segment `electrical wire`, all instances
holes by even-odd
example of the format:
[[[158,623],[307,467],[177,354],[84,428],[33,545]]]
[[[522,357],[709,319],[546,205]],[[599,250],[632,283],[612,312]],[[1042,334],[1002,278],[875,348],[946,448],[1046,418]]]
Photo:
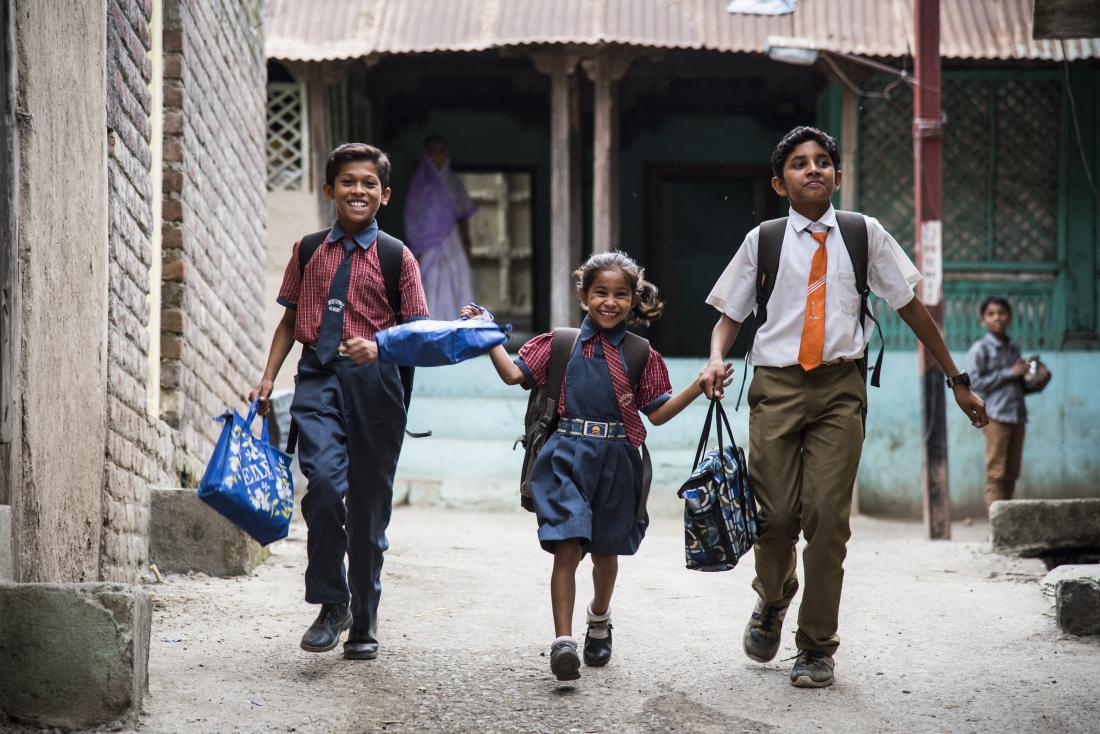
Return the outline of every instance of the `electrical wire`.
[[[859,96],[876,99],[892,99],[891,95],[898,85],[906,81],[906,77],[903,72],[899,73],[898,77],[885,86],[883,91],[879,92],[864,90],[853,82],[842,70],[831,57],[828,52],[823,52],[819,54],[831,67],[841,81],[853,92]]]
[[[1059,40],[1062,57],[1065,82],[1065,86],[1070,104],[1070,109],[1076,138],[1077,148],[1088,183],[1095,199],[1100,203],[1100,198],[1084,150],[1081,131],[1079,125],[1077,109],[1072,87],[1070,80],[1068,59],[1063,38]]]

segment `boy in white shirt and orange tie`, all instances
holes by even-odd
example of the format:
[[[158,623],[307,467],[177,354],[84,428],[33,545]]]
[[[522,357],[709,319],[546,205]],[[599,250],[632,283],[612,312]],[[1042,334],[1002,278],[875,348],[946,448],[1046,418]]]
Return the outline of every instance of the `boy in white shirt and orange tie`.
[[[752,585],[759,598],[743,637],[745,653],[753,660],[766,663],[777,655],[785,613],[798,588],[795,546],[800,531],[807,542],[803,555],[805,586],[798,616],[797,657],[789,677],[796,687],[824,687],[834,683],[833,656],[839,644],[837,627],[853,489],[862,447],[867,399],[865,378],[869,317],[857,284],[862,284],[894,308],[942,367],[958,405],[977,428],[988,423],[983,402],[970,390],[968,376],[956,368],[939,329],[913,291],[921,276],[896,242],[873,217],[833,210],[830,198],[842,182],[836,141],[826,133],[811,127],[796,127],[782,139],[771,156],[773,190],[790,201],[790,215],[751,230],[706,300],[722,314],[712,332],[709,361],[699,380],[708,397],[722,398],[726,356],[743,322],[759,305],[765,311],[749,356],[755,370],[747,398],[750,409],[749,472],[759,507],[760,537],[755,549],[756,577]],[[773,282],[763,288],[770,269]]]

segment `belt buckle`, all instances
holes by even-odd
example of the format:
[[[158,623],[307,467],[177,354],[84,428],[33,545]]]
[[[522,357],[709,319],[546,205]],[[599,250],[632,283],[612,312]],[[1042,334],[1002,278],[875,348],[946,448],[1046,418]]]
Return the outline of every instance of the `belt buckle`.
[[[585,420],[582,427],[582,435],[603,438],[607,438],[609,431],[609,424],[604,422]]]

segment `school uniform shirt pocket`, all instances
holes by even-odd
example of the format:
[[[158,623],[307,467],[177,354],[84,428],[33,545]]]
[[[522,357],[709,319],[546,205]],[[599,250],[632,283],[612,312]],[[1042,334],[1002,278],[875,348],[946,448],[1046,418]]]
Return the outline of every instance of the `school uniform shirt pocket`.
[[[858,316],[860,303],[859,295],[856,288],[855,276],[853,272],[846,272],[842,271],[837,273],[835,284],[835,291],[838,304],[842,313]]]

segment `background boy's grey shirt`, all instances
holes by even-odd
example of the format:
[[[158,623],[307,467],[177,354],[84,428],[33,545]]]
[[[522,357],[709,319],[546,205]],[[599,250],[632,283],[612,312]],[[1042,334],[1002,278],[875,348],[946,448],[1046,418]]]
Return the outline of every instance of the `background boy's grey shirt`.
[[[1018,345],[1008,339],[1003,342],[992,334],[988,333],[971,346],[966,357],[967,371],[971,378],[972,388],[984,401],[989,418],[1000,423],[1027,423],[1027,414],[1023,389],[1023,379],[1013,373],[1012,368],[1021,355]]]

